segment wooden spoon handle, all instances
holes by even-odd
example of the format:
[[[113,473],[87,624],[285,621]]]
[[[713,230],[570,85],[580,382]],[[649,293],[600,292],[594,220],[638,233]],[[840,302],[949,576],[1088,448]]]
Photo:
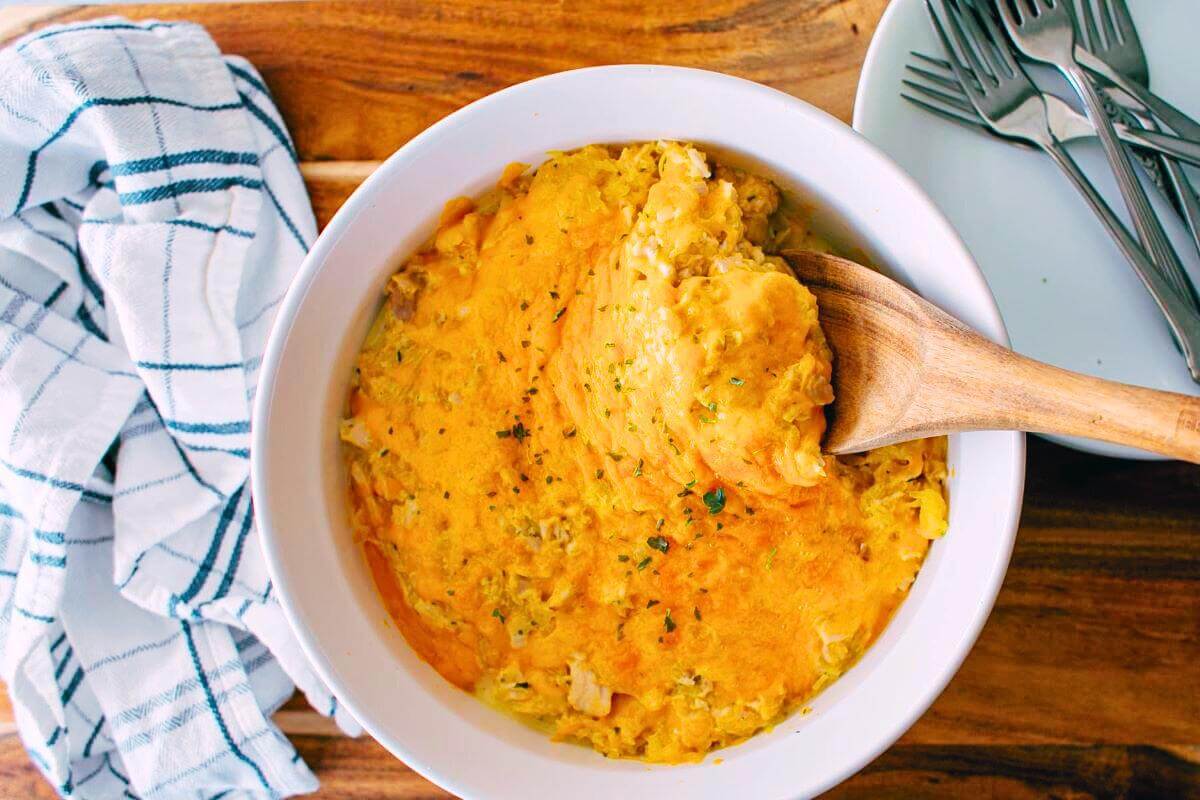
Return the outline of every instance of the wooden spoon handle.
[[[1029,359],[990,342],[938,311],[951,325],[937,325],[925,365],[941,388],[954,392],[959,419],[969,419],[971,429],[1005,429],[1086,437],[1125,445],[1200,464],[1200,398],[1128,385],[1079,374]]]

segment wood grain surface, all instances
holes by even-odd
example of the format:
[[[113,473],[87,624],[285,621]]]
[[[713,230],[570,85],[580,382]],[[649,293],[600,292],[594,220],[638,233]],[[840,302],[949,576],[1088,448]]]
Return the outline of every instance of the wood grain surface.
[[[1088,456],[1030,438],[1026,501],[1013,560],[997,604],[977,644],[946,691],[896,746],[827,796],[834,798],[1200,798],[1200,468],[1178,463],[1127,462]],[[122,14],[135,18],[190,19],[206,25],[224,51],[249,57],[263,73],[295,137],[318,218],[323,224],[375,164],[428,125],[467,102],[519,81],[556,70],[616,62],[673,63],[722,70],[775,86],[848,120],[863,55],[886,0],[715,0],[707,3],[587,2],[580,0],[396,0],[385,3],[243,3],[0,10],[0,41],[50,22]],[[319,798],[396,800],[447,797],[368,738],[348,740],[296,698],[275,717],[323,782]],[[0,799],[56,796],[24,754],[6,703],[0,703]]]

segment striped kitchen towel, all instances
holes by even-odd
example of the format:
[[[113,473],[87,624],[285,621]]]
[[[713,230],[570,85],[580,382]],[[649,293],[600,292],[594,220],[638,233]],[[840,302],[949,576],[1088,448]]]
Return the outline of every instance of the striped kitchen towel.
[[[298,684],[313,705],[354,733],[356,726],[311,671],[286,624],[263,564],[248,483],[249,415],[262,353],[273,315],[316,230],[292,142],[262,80],[246,60],[222,55],[203,29],[193,24],[110,19],[36,31],[0,53],[0,674],[10,693],[21,738],[32,759],[63,796],[87,798],[266,798],[313,791],[317,781],[269,717]]]

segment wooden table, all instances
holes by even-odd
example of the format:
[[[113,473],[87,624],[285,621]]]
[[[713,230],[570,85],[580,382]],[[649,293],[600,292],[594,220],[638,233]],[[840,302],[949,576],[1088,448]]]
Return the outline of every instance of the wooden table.
[[[1031,438],[1025,506],[1014,557],[993,614],[973,651],[944,694],[899,743],[828,797],[1200,797],[1200,468],[1176,463],[1125,462],[1086,456]],[[849,121],[860,65],[886,0],[720,0],[702,4],[565,0],[398,1],[385,3],[270,3],[127,6],[117,12],[136,18],[186,18],[205,24],[224,51],[246,56],[261,70],[291,128],[321,224],[378,162],[434,121],[476,98],[537,75],[580,66],[622,62],[674,63],[724,71],[775,86]],[[446,796],[367,738],[351,741],[296,699],[275,718],[322,780],[321,798],[418,798]],[[0,705],[0,797],[54,797],[20,746],[9,708]],[[80,9],[36,8],[0,10],[0,42],[46,23],[111,15],[113,7]]]

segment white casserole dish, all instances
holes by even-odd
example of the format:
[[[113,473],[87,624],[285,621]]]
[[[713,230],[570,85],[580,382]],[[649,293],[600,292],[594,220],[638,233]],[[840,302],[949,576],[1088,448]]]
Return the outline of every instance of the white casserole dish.
[[[886,157],[843,123],[793,97],[741,79],[698,70],[652,66],[617,66],[555,74],[509,88],[448,116],[401,148],[352,195],[317,241],[280,309],[265,357],[254,411],[252,469],[254,497],[273,584],[314,668],[373,736],[415,770],[457,795],[475,798],[768,798],[811,797],[854,773],[897,739],[938,696],[971,647],[992,606],[1007,567],[1021,507],[1025,444],[1021,434],[983,431],[950,438],[950,532],[934,544],[915,584],[887,630],[859,663],[811,704],[812,711],[694,765],[664,766],[608,760],[583,747],[551,741],[451,686],[415,655],[388,619],[347,526],[337,428],[353,360],[394,268],[429,236],[444,201],[459,195],[476,195],[492,185],[509,162],[541,163],[546,152],[589,144],[666,138],[693,141],[757,168],[818,207],[818,227],[848,241],[932,301],[998,342],[1008,341],[995,304],[983,277],[950,225],[917,185]]]

